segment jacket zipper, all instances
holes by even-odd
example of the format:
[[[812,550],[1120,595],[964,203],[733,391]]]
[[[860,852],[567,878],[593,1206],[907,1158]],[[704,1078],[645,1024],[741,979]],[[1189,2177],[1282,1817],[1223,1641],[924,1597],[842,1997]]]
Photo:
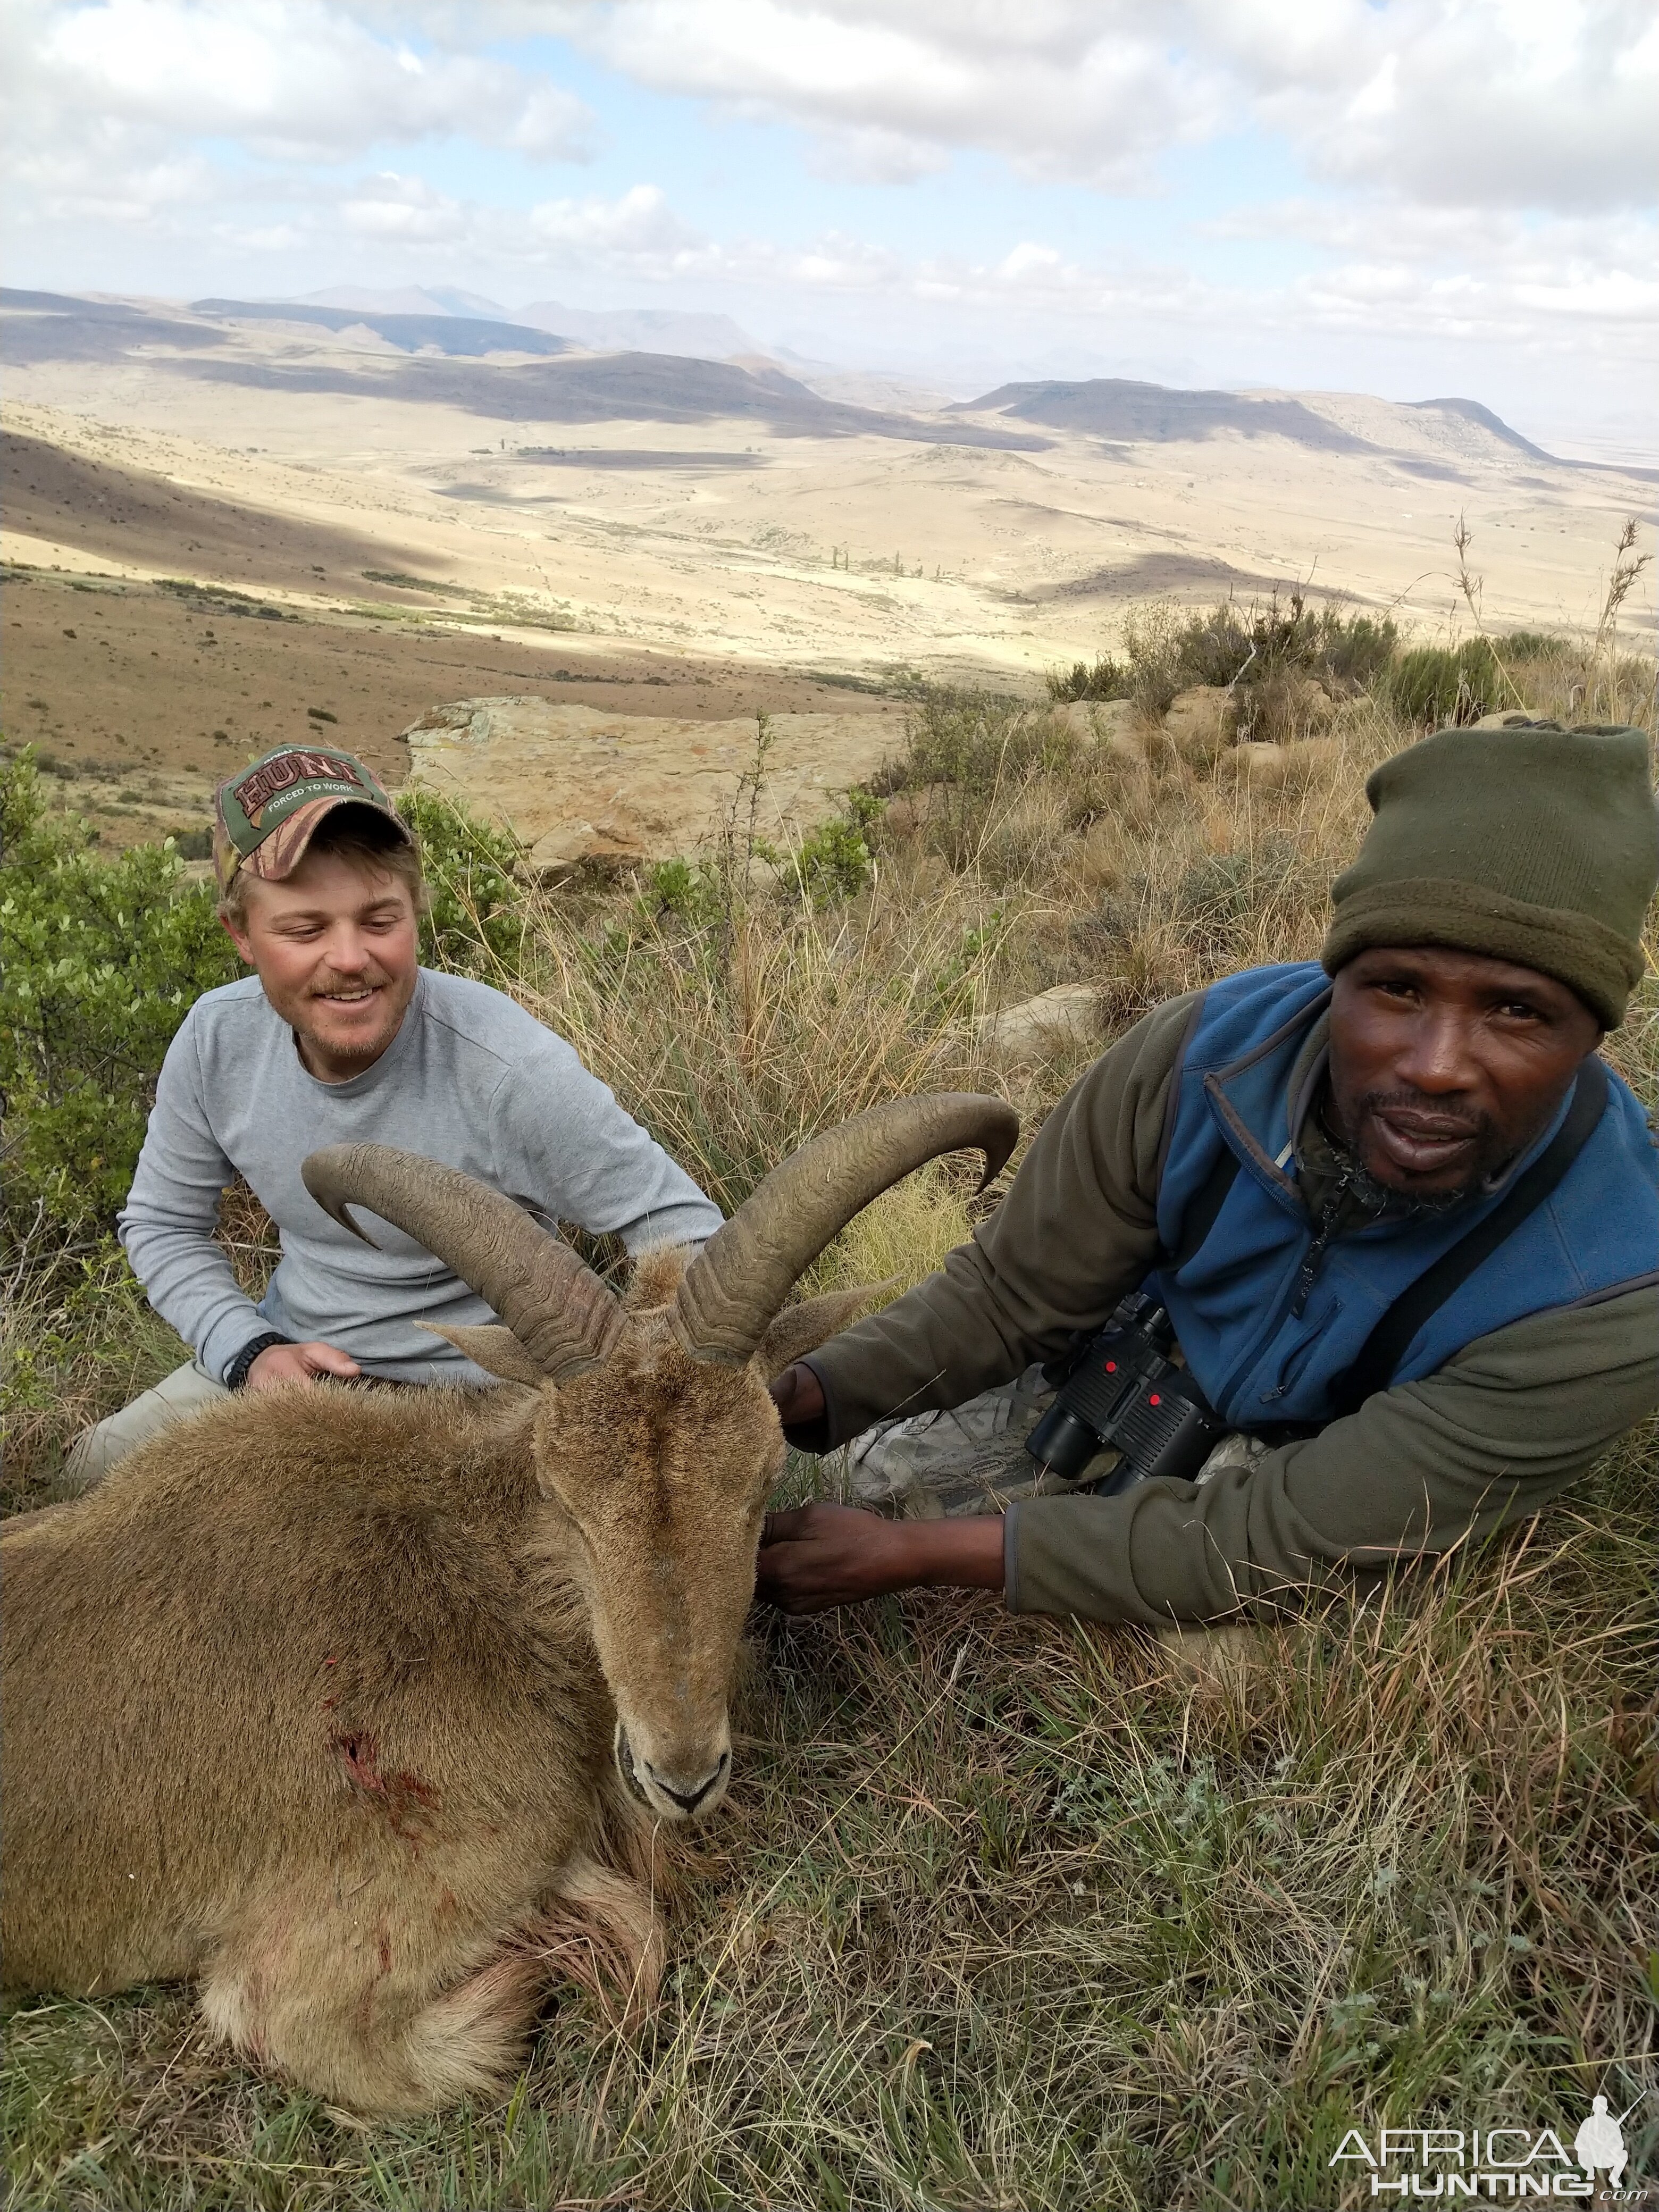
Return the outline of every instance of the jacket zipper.
[[[1349,1170],[1340,1171],[1337,1184],[1322,1210],[1319,1222],[1306,1248],[1295,1278],[1288,1310],[1281,1298],[1275,1301],[1267,1322],[1245,1355],[1236,1364],[1214,1401],[1218,1409],[1229,1403],[1236,1389],[1256,1363],[1285,1318],[1301,1318],[1334,1237],[1338,1213],[1351,1177]]]
[[[1302,1261],[1288,1317],[1301,1319],[1334,1235],[1340,1206],[1351,1180],[1350,1171],[1344,1168],[1322,1212],[1317,1228]]]

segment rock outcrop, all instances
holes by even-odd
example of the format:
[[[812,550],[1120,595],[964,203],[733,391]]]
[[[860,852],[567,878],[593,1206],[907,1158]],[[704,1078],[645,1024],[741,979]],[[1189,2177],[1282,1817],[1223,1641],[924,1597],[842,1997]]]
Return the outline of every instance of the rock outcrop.
[[[1224,687],[1195,685],[1178,693],[1166,712],[1163,726],[1165,738],[1181,760],[1197,769],[1209,768],[1234,742],[1234,727],[1231,694]]]
[[[407,787],[453,798],[524,841],[529,872],[554,878],[584,861],[638,862],[695,851],[737,799],[740,779],[756,765],[757,724],[753,718],[708,721],[618,714],[526,696],[465,700],[430,710],[404,732],[412,760]],[[761,835],[786,844],[834,811],[848,787],[867,778],[898,740],[897,725],[883,714],[850,712],[772,716],[757,818]]]
[[[1091,983],[1059,985],[1030,1000],[982,1018],[975,1026],[979,1042],[998,1059],[1028,1060],[1068,1049],[1086,1048],[1097,1043],[1103,1030],[1099,989]]]

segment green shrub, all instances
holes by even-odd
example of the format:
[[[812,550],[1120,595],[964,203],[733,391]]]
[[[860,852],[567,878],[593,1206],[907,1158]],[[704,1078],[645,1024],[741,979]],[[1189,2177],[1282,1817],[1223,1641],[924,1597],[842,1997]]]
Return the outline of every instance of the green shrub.
[[[1206,611],[1188,612],[1167,600],[1135,607],[1126,619],[1121,690],[1085,693],[1048,685],[1053,696],[1133,696],[1152,713],[1162,714],[1179,691],[1193,686],[1255,690],[1293,672],[1315,678],[1333,692],[1356,691],[1372,684],[1390,662],[1399,639],[1393,619],[1342,611],[1330,605],[1311,608],[1299,592],[1282,602],[1275,592],[1266,603],[1225,601]]]
[[[1131,678],[1128,667],[1105,655],[1098,656],[1092,665],[1079,660],[1068,671],[1057,668],[1049,671],[1044,681],[1049,698],[1057,702],[1120,700],[1131,695]]]
[[[650,934],[671,920],[694,934],[708,933],[720,925],[729,933],[738,909],[751,906],[757,894],[757,861],[770,872],[783,896],[823,911],[858,896],[870,883],[873,859],[866,835],[884,813],[886,801],[857,786],[848,792],[843,811],[814,828],[793,848],[783,848],[757,836],[727,836],[707,858],[677,857],[646,870],[644,895],[635,903],[634,920]]]
[[[708,865],[681,856],[648,867],[646,875],[647,891],[641,905],[653,921],[676,920],[694,929],[703,929],[713,924],[720,911],[720,886],[714,870]]]
[[[1308,872],[1292,841],[1274,832],[1254,846],[1207,854],[1189,865],[1177,882],[1173,915],[1188,945],[1200,957],[1220,969],[1248,956],[1262,916],[1287,897],[1309,891]]]
[[[1477,636],[1455,647],[1418,647],[1402,653],[1392,662],[1381,689],[1387,702],[1403,720],[1419,728],[1469,724],[1514,701],[1491,643]]]
[[[1253,601],[1246,609],[1231,601],[1188,620],[1178,637],[1178,671],[1188,684],[1221,686],[1261,684],[1291,670],[1314,677],[1332,688],[1363,688],[1387,665],[1395,649],[1398,633],[1391,619],[1343,613],[1328,605],[1313,611],[1297,592],[1282,605],[1275,595],[1263,606]]]
[[[523,892],[514,872],[525,849],[517,839],[477,817],[464,807],[436,794],[412,791],[397,799],[398,811],[419,839],[430,901],[421,930],[421,957],[425,964],[493,980],[519,976],[524,969],[526,939]]]
[[[235,951],[217,921],[210,888],[185,885],[173,845],[137,848],[111,861],[93,855],[82,825],[46,817],[35,767],[27,753],[0,765],[0,1092],[5,1109],[5,1212],[13,1228],[41,1217],[65,1237],[108,1229],[129,1188],[165,1049],[196,997],[237,974]]]
[[[1501,642],[1502,656],[1508,664],[1543,659],[1573,650],[1571,641],[1551,634],[1526,629],[1519,629],[1509,633]]]
[[[907,720],[905,749],[885,763],[872,786],[884,797],[901,791],[949,787],[975,799],[1010,790],[1034,775],[1058,773],[1071,766],[1079,756],[1081,743],[1068,724],[1050,713],[982,692],[962,692],[939,689],[920,702]]]
[[[861,892],[870,881],[872,857],[865,835],[883,813],[885,802],[861,787],[848,791],[844,811],[812,830],[793,851],[775,860],[786,891],[796,893],[820,910],[844,902]]]

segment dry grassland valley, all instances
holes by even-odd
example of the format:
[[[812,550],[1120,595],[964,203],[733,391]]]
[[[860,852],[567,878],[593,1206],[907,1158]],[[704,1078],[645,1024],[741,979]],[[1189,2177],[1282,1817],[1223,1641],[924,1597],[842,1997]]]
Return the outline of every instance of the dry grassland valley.
[[[1452,538],[1463,516],[1489,628],[1593,629],[1601,575],[1624,518],[1652,500],[1642,472],[1553,460],[1475,403],[1453,398],[1408,407],[1347,394],[1242,395],[1108,381],[1006,386],[966,404],[841,376],[810,385],[766,360],[593,353],[544,331],[476,321],[205,301],[190,308],[11,290],[0,295],[0,358],[7,376],[0,542],[5,572],[1,704],[8,738],[30,744],[106,846],[205,827],[212,782],[251,754],[308,732],[327,732],[397,783],[410,772],[409,728],[430,710],[472,698],[523,698],[592,710],[615,726],[623,782],[637,726],[814,713],[842,718],[825,781],[876,766],[918,681],[1039,696],[1048,671],[1112,647],[1135,605],[1262,599],[1293,590],[1395,619],[1404,633],[1441,642],[1471,630]]]
[[[1252,964],[1317,955],[1333,878],[1357,850],[1369,771],[1437,724],[1529,712],[1655,728],[1649,476],[1552,458],[1471,399],[1177,390],[1115,380],[1018,384],[965,398],[740,358],[601,350],[580,335],[447,316],[4,293],[0,996],[7,1515],[59,1501],[72,1438],[187,1356],[146,1304],[112,1236],[167,1043],[196,996],[239,972],[205,878],[214,782],[284,740],[346,745],[384,776],[421,836],[434,892],[423,958],[504,989],[562,1035],[727,1212],[801,1140],[884,1098],[944,1088],[998,1092],[1031,1133],[1100,1049],[1166,997]],[[1375,2199],[1343,2145],[1395,2128],[1574,2132],[1600,2093],[1626,2120],[1636,2203],[1659,2186],[1659,1948],[1652,1517],[1659,1444],[1651,1423],[1504,1541],[1212,1641],[1012,1616],[991,1596],[915,1594],[804,1620],[752,1616],[737,1704],[730,1800],[675,1857],[663,1993],[635,2022],[603,1979],[559,1984],[511,2093],[419,2121],[368,2124],[233,2057],[176,1987],[8,2000],[1,2097],[9,2203],[33,2212],[376,2212],[558,2206],[1000,2212],[1358,2206]],[[909,1177],[852,1223],[804,1287],[919,1281],[1000,1201],[954,1159]],[[1607,1054],[1659,1112],[1659,978],[1650,972]],[[219,1236],[250,1290],[274,1263],[270,1222],[233,1189]],[[793,1455],[781,1498],[841,1494],[844,1468]]]

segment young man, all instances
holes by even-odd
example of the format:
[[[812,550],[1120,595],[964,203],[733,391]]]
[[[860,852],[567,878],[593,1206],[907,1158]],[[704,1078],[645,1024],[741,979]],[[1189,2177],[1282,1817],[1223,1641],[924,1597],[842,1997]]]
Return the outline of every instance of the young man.
[[[854,1449],[860,1492],[908,1519],[823,1504],[770,1516],[761,1556],[762,1592],[799,1612],[922,1583],[1000,1589],[1012,1609],[1147,1622],[1211,1620],[1338,1579],[1374,1581],[1396,1563],[1449,1550],[1537,1510],[1659,1403],[1659,1158],[1653,1120],[1595,1052],[1646,967],[1641,933],[1659,870],[1659,831],[1643,732],[1541,724],[1441,732],[1385,763],[1366,786],[1376,816],[1358,861],[1334,885],[1334,916],[1322,961],[1240,974],[1155,1010],[1090,1069],[1042,1126],[1000,1209],[938,1275],[782,1374],[772,1387],[793,1443],[820,1450],[884,1427]],[[1054,1391],[1030,1363],[1061,1359],[1142,1285],[1169,1313],[1190,1372],[1229,1433],[1194,1480],[1145,1479],[1113,1495],[1048,1495],[1023,1442]]]
[[[374,1142],[405,1148],[477,1176],[547,1221],[619,1234],[630,1250],[664,1242],[701,1243],[720,1224],[720,1212],[581,1065],[571,1046],[489,986],[419,967],[416,927],[424,896],[417,848],[383,791],[362,763],[336,749],[285,746],[219,788],[215,846],[222,919],[253,975],[206,994],[190,1012],[169,1048],[119,1234],[153,1307],[195,1348],[196,1358],[78,1440],[66,1472],[85,1486],[173,1419],[232,1391],[322,1377],[416,1383],[485,1382],[490,1378],[419,1323],[470,1324],[492,1319],[483,1302],[432,1256],[391,1225],[365,1218],[373,1247],[340,1230],[306,1193],[299,1170],[307,1153],[333,1142]],[[245,1297],[213,1235],[223,1189],[240,1174],[277,1225],[283,1255],[258,1304]]]

